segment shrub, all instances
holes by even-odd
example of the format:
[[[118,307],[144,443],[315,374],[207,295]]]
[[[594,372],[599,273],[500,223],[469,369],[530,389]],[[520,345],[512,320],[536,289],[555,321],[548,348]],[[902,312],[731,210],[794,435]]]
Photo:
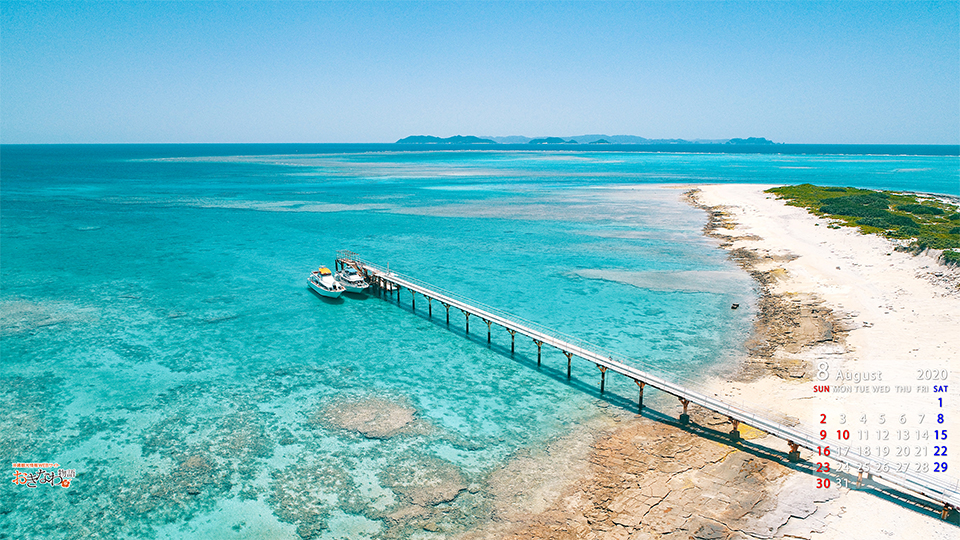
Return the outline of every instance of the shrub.
[[[945,213],[942,209],[936,207],[917,204],[903,204],[896,207],[899,210],[916,214],[941,215]]]
[[[893,214],[889,214],[889,216],[885,216],[885,220],[892,225],[896,226],[907,227],[917,227],[916,223],[913,219],[908,216],[905,216]]]
[[[883,229],[887,229],[889,226],[887,222],[882,218],[868,217],[857,219],[857,224]]]
[[[888,195],[881,193],[872,193],[868,194],[856,195],[838,197],[826,200],[821,204],[820,211],[825,213],[858,217],[886,217],[889,206]]]
[[[883,210],[879,216],[863,217],[857,220],[857,224],[870,226],[883,229],[890,229],[900,227],[917,228],[916,222],[908,216],[897,215]]]
[[[888,213],[885,209],[867,206],[856,206],[843,204],[825,203],[820,207],[820,211],[827,214],[842,215],[856,217],[885,217]]]
[[[946,250],[944,249],[960,248],[960,239],[953,237],[934,236],[926,234],[921,234],[916,241],[917,247],[922,250],[928,248]]]
[[[949,234],[954,235],[960,235],[960,227],[954,227],[948,231]]]
[[[955,212],[944,217],[947,219],[952,221],[955,220],[960,220],[960,212]]]
[[[960,252],[950,251],[943,251],[941,258],[945,264],[950,265],[960,265]]]

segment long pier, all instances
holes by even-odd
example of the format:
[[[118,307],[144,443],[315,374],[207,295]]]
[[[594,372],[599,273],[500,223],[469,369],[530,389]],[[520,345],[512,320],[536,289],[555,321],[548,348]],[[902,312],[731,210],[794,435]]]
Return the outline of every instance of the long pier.
[[[595,364],[600,374],[600,392],[604,393],[607,370],[633,380],[639,389],[638,412],[642,411],[645,388],[649,386],[677,398],[682,406],[681,423],[689,422],[688,407],[691,403],[727,417],[733,427],[729,433],[732,442],[740,441],[739,424],[743,423],[775,436],[787,443],[789,461],[800,461],[800,447],[809,450],[819,459],[841,462],[858,475],[857,486],[866,478],[879,478],[901,489],[923,496],[942,505],[941,518],[946,519],[952,509],[960,508],[960,481],[916,472],[898,470],[900,466],[890,461],[853,452],[853,447],[838,440],[801,430],[769,418],[772,414],[764,414],[733,405],[626,364],[600,348],[489,306],[474,302],[455,293],[445,291],[414,278],[396,273],[381,265],[364,260],[353,252],[342,250],[337,253],[336,265],[338,269],[349,266],[359,271],[380,294],[399,295],[405,289],[410,293],[412,309],[416,311],[416,296],[421,294],[427,302],[428,317],[433,318],[433,301],[445,309],[446,324],[450,325],[450,308],[464,314],[466,333],[470,334],[470,317],[478,319],[486,324],[488,344],[492,340],[491,327],[497,324],[511,335],[511,353],[515,350],[516,334],[530,338],[537,347],[537,364],[541,366],[542,348],[546,345],[561,351],[567,359],[567,378],[571,377],[573,357]]]

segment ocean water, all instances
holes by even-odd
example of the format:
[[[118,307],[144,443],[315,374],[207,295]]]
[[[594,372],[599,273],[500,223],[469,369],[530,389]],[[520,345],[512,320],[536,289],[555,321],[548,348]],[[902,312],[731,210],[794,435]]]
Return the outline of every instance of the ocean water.
[[[332,266],[337,249],[348,249],[405,274],[596,344],[649,371],[690,383],[734,370],[752,326],[755,286],[702,231],[707,216],[681,201],[687,184],[721,182],[812,183],[960,194],[958,157],[953,155],[646,153],[622,151],[393,151],[389,145],[136,145],[128,146],[3,146],[0,150],[0,404],[0,450],[10,463],[49,462],[77,472],[69,488],[7,484],[0,491],[0,538],[140,537],[155,538],[443,538],[485,526],[496,503],[489,476],[517,456],[546,445],[603,416],[631,411],[636,385],[612,375],[601,397],[596,367],[576,360],[568,382],[564,355],[546,347],[538,370],[535,345],[520,338],[512,355],[508,333],[495,327],[488,346],[485,325],[475,319],[467,336],[461,314],[433,306],[432,319],[422,296],[414,313],[406,293],[399,301],[371,296],[324,300],[307,289],[306,276],[319,265]]]

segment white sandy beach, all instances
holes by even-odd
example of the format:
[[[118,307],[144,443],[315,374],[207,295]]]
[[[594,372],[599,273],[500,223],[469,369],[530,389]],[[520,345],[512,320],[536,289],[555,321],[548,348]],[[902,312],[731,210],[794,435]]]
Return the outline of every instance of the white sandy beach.
[[[802,208],[788,206],[763,190],[771,186],[749,185],[702,185],[696,199],[703,205],[725,212],[729,228],[717,228],[714,236],[727,238],[727,249],[746,248],[762,258],[753,268],[778,276],[770,286],[771,292],[801,301],[818,301],[833,312],[835,339],[792,349],[780,346],[774,354],[776,360],[802,366],[793,377],[766,376],[750,382],[715,381],[715,392],[758,407],[774,409],[798,418],[800,426],[810,431],[827,430],[833,437],[838,429],[851,431],[851,444],[865,431],[870,438],[862,442],[881,452],[890,449],[886,459],[930,462],[947,459],[949,476],[955,481],[960,463],[952,446],[946,458],[934,457],[934,440],[898,440],[901,430],[928,432],[940,428],[956,434],[960,412],[954,387],[960,366],[960,270],[942,266],[931,256],[896,252],[890,239],[860,234],[855,228],[828,228],[829,220],[818,218]],[[826,523],[823,532],[798,537],[854,539],[893,537],[936,538],[956,538],[957,528],[867,493],[843,489],[839,498],[823,504],[817,514]],[[897,458],[896,453],[906,446],[915,455],[918,445],[928,447],[922,457]],[[838,380],[839,374],[875,379],[857,384],[852,380]],[[949,371],[949,380],[928,380],[937,372]],[[814,384],[831,386],[830,393],[814,393]],[[948,385],[946,394],[932,393],[935,386]],[[828,380],[818,381],[818,373],[825,368]],[[769,440],[770,447],[783,447],[783,441]],[[838,386],[850,387],[850,393],[836,393]],[[917,386],[929,387],[930,392],[923,394]],[[944,414],[944,423],[937,424],[938,414]],[[878,442],[885,429],[889,439]],[[937,398],[944,397],[941,409]]]

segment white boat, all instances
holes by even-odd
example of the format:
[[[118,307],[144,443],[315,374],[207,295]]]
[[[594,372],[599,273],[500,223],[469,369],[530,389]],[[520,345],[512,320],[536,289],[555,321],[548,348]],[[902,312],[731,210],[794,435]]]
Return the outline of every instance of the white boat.
[[[336,273],[335,277],[337,281],[345,288],[346,292],[355,293],[363,293],[370,286],[358,272],[356,269],[350,266],[345,266],[342,270]]]
[[[308,280],[309,286],[316,292],[324,297],[335,298],[339,297],[345,290],[343,286],[337,282],[329,268],[325,267],[320,267],[318,271],[313,271]]]

